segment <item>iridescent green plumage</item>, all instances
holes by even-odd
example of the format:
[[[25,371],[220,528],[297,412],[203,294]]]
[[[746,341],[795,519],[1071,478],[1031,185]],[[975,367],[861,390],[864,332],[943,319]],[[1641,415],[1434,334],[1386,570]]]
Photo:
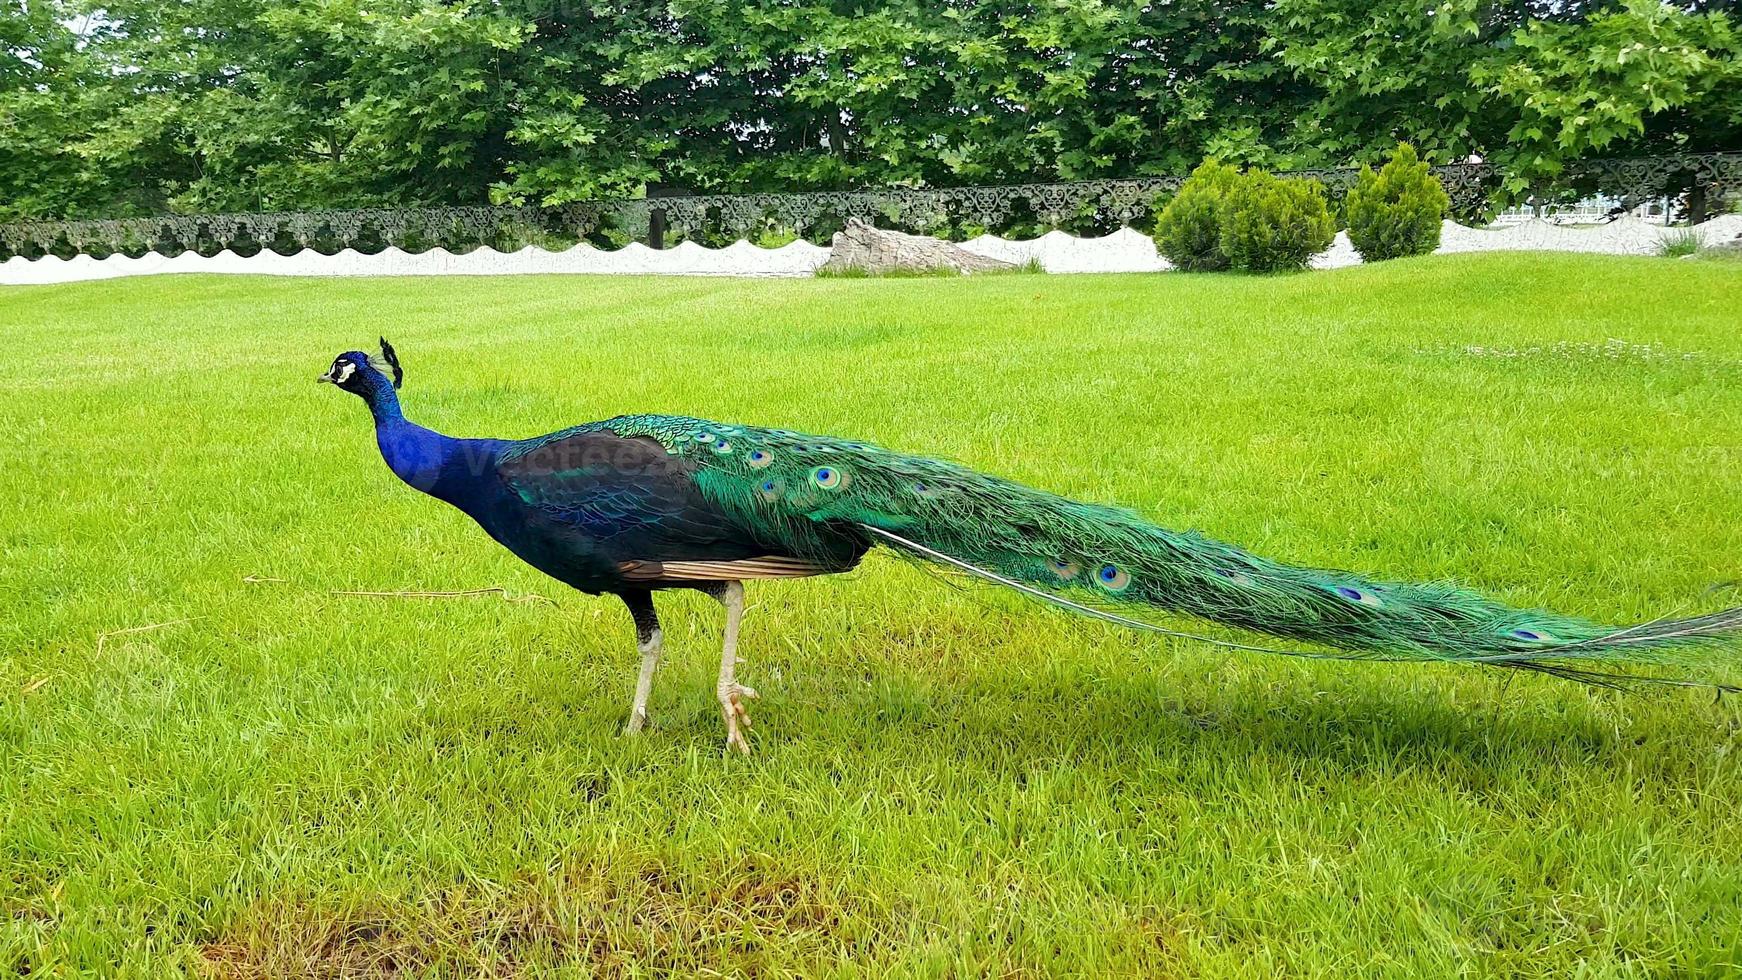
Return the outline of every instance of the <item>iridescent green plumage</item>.
[[[1201,536],[1157,527],[1129,511],[1074,501],[942,461],[896,453],[862,442],[668,416],[625,416],[531,440],[521,452],[588,430],[651,438],[688,464],[688,477],[707,499],[762,540],[776,542],[795,555],[825,554],[848,532],[1015,587],[1068,607],[1143,628],[1172,632],[1137,618],[1151,610],[1179,613],[1326,648],[1321,651],[1277,650],[1273,652],[1366,659],[1447,660],[1521,667],[1599,683],[1622,679],[1578,664],[1666,662],[1672,653],[1742,629],[1742,609],[1622,630],[1541,611],[1515,609],[1455,586],[1378,581],[1344,572],[1284,565]]]

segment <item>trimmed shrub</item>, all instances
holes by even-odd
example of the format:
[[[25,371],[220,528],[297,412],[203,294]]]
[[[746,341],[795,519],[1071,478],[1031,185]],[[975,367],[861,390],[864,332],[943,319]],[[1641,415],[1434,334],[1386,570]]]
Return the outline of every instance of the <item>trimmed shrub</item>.
[[[1441,223],[1451,203],[1440,181],[1428,172],[1427,164],[1419,160],[1413,147],[1401,142],[1378,174],[1364,165],[1346,200],[1346,213],[1350,241],[1366,263],[1432,252],[1440,244]]]
[[[1238,169],[1206,159],[1189,177],[1163,211],[1156,224],[1154,236],[1158,250],[1176,267],[1185,271],[1214,271],[1228,268],[1230,262],[1222,250],[1220,224],[1221,205],[1228,189],[1240,179]]]
[[[1253,272],[1272,272],[1305,268],[1311,257],[1329,247],[1337,230],[1328,210],[1323,185],[1316,180],[1282,179],[1262,170],[1246,172],[1230,189],[1223,200],[1220,215],[1220,247],[1233,268]]]

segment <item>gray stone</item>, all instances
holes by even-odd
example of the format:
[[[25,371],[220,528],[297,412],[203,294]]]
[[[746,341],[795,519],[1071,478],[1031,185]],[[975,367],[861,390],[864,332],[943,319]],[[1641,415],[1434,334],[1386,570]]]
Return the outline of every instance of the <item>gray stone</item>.
[[[1708,260],[1713,259],[1736,260],[1742,260],[1742,234],[1733,239],[1702,246],[1698,251],[1683,255],[1679,258],[1685,260]]]
[[[871,275],[882,275],[894,272],[923,272],[947,268],[963,274],[1016,268],[1012,263],[967,251],[951,243],[937,238],[880,229],[858,219],[852,219],[844,230],[833,237],[831,257],[821,268],[832,271],[860,269]]]

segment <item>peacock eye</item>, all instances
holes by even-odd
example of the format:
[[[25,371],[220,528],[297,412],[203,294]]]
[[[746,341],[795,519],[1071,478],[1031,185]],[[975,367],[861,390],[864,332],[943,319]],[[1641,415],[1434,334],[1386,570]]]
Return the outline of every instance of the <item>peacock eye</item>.
[[[1097,572],[1097,577],[1101,585],[1110,591],[1118,592],[1126,589],[1130,583],[1130,577],[1127,572],[1113,565],[1102,565]]]
[[[1384,604],[1378,595],[1373,592],[1347,586],[1335,586],[1334,591],[1341,597],[1347,600],[1369,606],[1377,607]]]
[[[771,465],[773,461],[773,455],[766,451],[758,449],[748,454],[747,459],[748,463],[752,468],[761,469]]]
[[[817,466],[810,471],[811,481],[818,487],[825,490],[836,490],[844,486],[848,481],[848,475],[839,468],[830,466]]]

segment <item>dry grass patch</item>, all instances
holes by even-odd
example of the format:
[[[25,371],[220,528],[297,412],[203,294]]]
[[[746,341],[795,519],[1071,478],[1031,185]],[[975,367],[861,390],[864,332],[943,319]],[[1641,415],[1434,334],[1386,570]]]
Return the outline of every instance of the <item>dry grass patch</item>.
[[[582,967],[595,976],[694,974],[730,962],[745,976],[766,973],[762,954],[774,954],[780,963],[874,959],[891,912],[814,876],[780,872],[748,862],[722,872],[694,875],[657,865],[626,868],[589,863],[573,865],[549,875],[526,873],[503,885],[462,884],[417,898],[363,893],[337,901],[315,897],[272,897],[247,908],[219,938],[200,947],[209,976],[226,980],[424,976],[515,977],[555,967]]]

